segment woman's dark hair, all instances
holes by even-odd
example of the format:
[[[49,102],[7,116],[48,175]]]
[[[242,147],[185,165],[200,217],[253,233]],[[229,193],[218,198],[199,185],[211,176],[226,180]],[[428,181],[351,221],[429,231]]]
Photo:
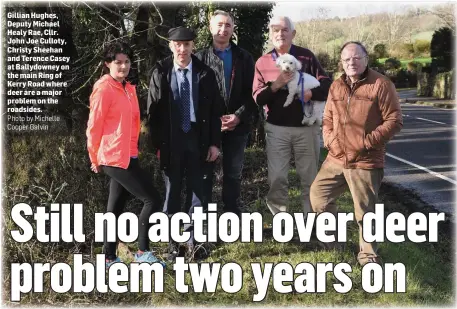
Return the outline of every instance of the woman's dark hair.
[[[366,49],[361,42],[355,41],[351,41],[347,42],[341,47],[340,52],[340,56],[342,52],[347,45],[353,44],[357,45],[362,49],[366,56],[368,56],[368,53]]]
[[[103,72],[104,74],[109,73],[109,69],[105,66],[105,62],[111,63],[115,59],[117,54],[123,54],[127,55],[130,60],[131,64],[133,61],[133,51],[129,45],[127,43],[123,42],[115,42],[110,44],[105,48],[103,56]]]

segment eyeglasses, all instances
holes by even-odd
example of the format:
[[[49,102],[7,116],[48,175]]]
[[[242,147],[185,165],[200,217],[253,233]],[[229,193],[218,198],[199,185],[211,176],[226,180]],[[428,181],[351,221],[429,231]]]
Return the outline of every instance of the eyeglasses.
[[[355,62],[357,62],[367,57],[368,56],[364,56],[362,57],[354,57],[343,59],[341,59],[342,62],[346,64],[348,64],[351,60],[351,59]]]

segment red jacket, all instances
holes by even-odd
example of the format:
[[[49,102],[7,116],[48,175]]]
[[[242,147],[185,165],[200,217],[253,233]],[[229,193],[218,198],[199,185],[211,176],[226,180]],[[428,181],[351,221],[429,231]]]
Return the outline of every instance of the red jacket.
[[[127,169],[131,156],[138,156],[138,140],[140,129],[140,119],[139,106],[135,87],[129,83],[123,84],[112,78],[109,74],[106,74],[95,83],[90,99],[90,111],[87,130],[86,129],[87,141],[87,146],[91,163],[97,166],[102,165],[112,166]]]

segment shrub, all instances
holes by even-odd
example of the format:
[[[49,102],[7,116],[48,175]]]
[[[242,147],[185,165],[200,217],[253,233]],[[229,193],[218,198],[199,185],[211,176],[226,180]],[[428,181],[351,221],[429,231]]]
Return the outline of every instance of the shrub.
[[[454,54],[453,49],[453,43],[455,39],[455,34],[453,34],[451,29],[447,28],[441,28],[434,32],[431,43],[431,55],[436,61],[436,66],[444,68],[444,71],[448,71],[452,69],[453,65],[452,60]]]
[[[372,53],[374,54],[369,54],[368,57],[368,66],[371,67],[376,67],[380,66],[380,62],[379,64],[378,59],[379,58],[376,53]]]
[[[417,75],[414,71],[414,73],[410,72],[405,69],[390,69],[385,72],[385,75],[394,83],[397,88],[414,87],[417,85]]]
[[[386,75],[386,73],[382,66],[378,66],[374,67],[369,67],[372,69],[378,72],[379,73],[384,74],[382,75]]]
[[[435,80],[435,82],[433,86],[433,96],[442,99],[452,99],[455,97],[454,86],[453,88],[454,80],[454,72],[452,69],[452,71],[441,73],[436,75]]]
[[[387,58],[389,56],[387,50],[386,45],[384,44],[378,44],[374,46],[374,55],[375,55],[377,59],[382,58]]]
[[[417,77],[418,81],[417,86],[417,95],[420,96],[431,96],[433,87],[432,84],[432,80],[429,73],[422,71],[423,72],[419,72]]]
[[[418,76],[417,71],[407,71],[408,85],[410,87],[417,87],[417,82]]]
[[[418,71],[421,66],[422,65],[418,62],[416,61],[412,61],[407,64],[407,70],[411,72],[411,71],[416,72]]]
[[[394,58],[390,58],[385,61],[384,66],[386,70],[397,69],[399,69],[401,67],[401,63],[398,59]]]
[[[403,43],[399,44],[395,44],[395,45],[391,47],[390,55],[391,57],[404,58],[412,58],[414,54],[414,49],[413,44],[409,43]]]
[[[426,40],[416,40],[413,45],[414,50],[414,54],[417,56],[422,55],[428,55],[430,52],[431,42]]]
[[[400,69],[397,73],[396,87],[401,88],[410,86],[409,85],[409,77],[407,71],[404,69]]]
[[[431,73],[432,71],[432,67],[431,63],[427,63],[423,65],[422,65],[420,70],[423,72],[427,73]]]
[[[316,56],[321,65],[324,69],[328,70],[331,68],[332,64],[331,58],[330,57],[327,53],[323,52],[319,52]]]

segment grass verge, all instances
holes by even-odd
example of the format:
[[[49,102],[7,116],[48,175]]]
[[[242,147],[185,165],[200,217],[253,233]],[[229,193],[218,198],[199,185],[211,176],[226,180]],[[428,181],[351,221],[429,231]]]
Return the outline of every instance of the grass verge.
[[[440,108],[451,109],[455,109],[456,107],[456,106],[455,102],[451,102],[451,101],[447,103],[446,102],[442,102],[424,101],[417,101],[413,104],[422,105],[431,106]]]
[[[164,273],[165,293],[103,293],[93,292],[85,294],[70,293],[58,294],[49,290],[49,283],[42,293],[34,293],[24,294],[20,304],[47,305],[84,306],[90,305],[129,306],[247,306],[255,305],[270,306],[435,306],[449,306],[454,302],[453,287],[453,242],[450,224],[441,225],[439,242],[418,244],[408,242],[396,244],[392,243],[380,243],[380,253],[385,263],[404,263],[407,274],[407,293],[368,293],[363,290],[361,281],[362,271],[356,260],[358,245],[358,227],[353,221],[348,227],[348,236],[350,240],[344,250],[324,250],[314,242],[306,243],[293,242],[279,243],[266,236],[263,243],[245,243],[237,242],[229,244],[220,243],[212,246],[210,255],[200,262],[225,264],[231,262],[236,263],[243,268],[243,285],[240,291],[234,294],[224,292],[219,283],[215,292],[197,293],[193,292],[193,288],[199,282],[192,282],[189,273],[184,280],[189,286],[189,293],[178,293],[175,289],[175,279],[172,267],[168,267]],[[276,291],[271,279],[264,301],[254,303],[252,300],[257,291],[250,263],[289,263],[293,267],[304,262],[315,264],[319,262],[349,263],[353,271],[347,274],[353,284],[351,291],[345,294],[337,293],[333,287],[338,281],[331,273],[306,281],[307,286],[325,282],[327,293],[302,293],[293,288],[292,292],[283,294]],[[258,149],[247,150],[242,187],[242,198],[248,210],[262,212],[265,224],[271,223],[273,218],[262,201],[268,189],[265,151]],[[396,211],[408,215],[415,206],[415,200],[392,187],[383,184],[379,200],[385,204],[386,213]],[[41,255],[37,244],[30,243],[28,247],[33,261],[52,261],[61,262],[69,260],[71,250],[60,250],[57,245],[52,252]],[[293,169],[289,175],[290,212],[301,212],[301,197],[298,178]],[[353,212],[351,195],[347,192],[338,199],[337,203],[341,212]],[[131,251],[137,250],[134,245],[123,246],[121,256],[128,259]],[[9,299],[9,279],[4,277],[4,299]],[[154,249],[160,254],[165,250],[166,246],[153,244]],[[220,181],[215,186],[216,202],[220,195]],[[88,247],[96,246],[92,253],[101,251],[99,245],[92,243]],[[93,261],[93,255],[88,254],[88,259]],[[15,248],[8,248],[8,252],[14,252]],[[25,252],[15,252],[19,257]],[[49,281],[49,276],[45,276],[45,280]],[[326,156],[323,151],[322,158]]]

